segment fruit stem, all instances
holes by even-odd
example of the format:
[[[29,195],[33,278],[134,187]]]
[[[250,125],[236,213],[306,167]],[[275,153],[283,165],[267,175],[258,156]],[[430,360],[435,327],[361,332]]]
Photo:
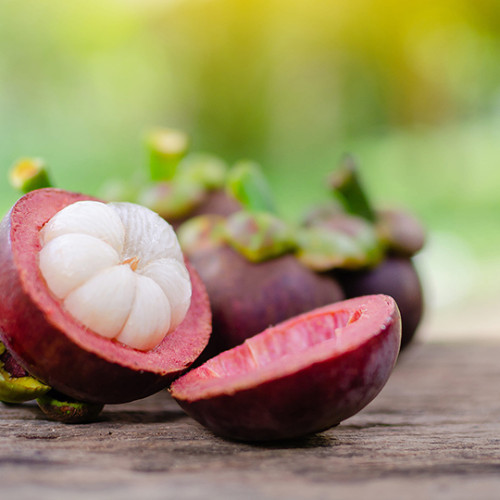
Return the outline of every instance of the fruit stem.
[[[46,164],[41,158],[22,158],[14,164],[9,174],[9,180],[11,185],[15,188],[25,193],[38,189],[48,187],[53,187],[46,168]]]
[[[187,135],[180,131],[172,129],[157,129],[150,132],[147,136],[146,140],[149,156],[149,163],[151,180],[155,181],[170,180],[175,176],[180,160],[184,157],[188,150],[189,140]]]
[[[333,172],[329,179],[329,185],[334,193],[339,197],[347,212],[362,217],[371,222],[375,222],[376,218],[375,212],[360,182],[357,165],[353,157],[347,154],[342,160],[339,168]]]
[[[251,212],[276,212],[276,207],[270,187],[258,164],[250,161],[239,161],[228,173],[226,183],[226,189],[244,208]]]

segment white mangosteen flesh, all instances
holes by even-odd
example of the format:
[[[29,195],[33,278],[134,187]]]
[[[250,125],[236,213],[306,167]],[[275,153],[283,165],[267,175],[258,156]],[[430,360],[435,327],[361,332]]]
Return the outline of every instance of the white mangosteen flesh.
[[[189,308],[192,290],[190,279],[176,235],[172,227],[161,217],[147,208],[130,203],[105,203],[90,200],[76,202],[67,206],[52,217],[40,230],[39,268],[51,293],[57,297],[71,316],[96,334],[118,341],[132,348],[144,351],[153,349],[182,322]]]

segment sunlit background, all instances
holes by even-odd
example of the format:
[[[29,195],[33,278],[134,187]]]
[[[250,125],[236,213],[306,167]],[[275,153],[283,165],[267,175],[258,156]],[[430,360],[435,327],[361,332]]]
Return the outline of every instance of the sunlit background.
[[[496,314],[500,301],[500,139],[500,3],[496,0],[426,0],[413,2],[364,0],[339,1],[273,0],[23,0],[0,0],[0,179],[0,209],[3,214],[19,195],[7,183],[7,170],[21,156],[45,157],[58,186],[97,195],[109,178],[131,178],[145,167],[144,134],[153,125],[176,127],[190,133],[193,149],[211,151],[231,162],[245,157],[257,160],[268,174],[283,213],[293,220],[308,204],[327,197],[324,181],[346,151],[357,156],[366,186],[377,205],[403,205],[420,217],[429,230],[429,242],[417,261],[425,282],[429,310],[421,336],[432,339],[500,336]]]

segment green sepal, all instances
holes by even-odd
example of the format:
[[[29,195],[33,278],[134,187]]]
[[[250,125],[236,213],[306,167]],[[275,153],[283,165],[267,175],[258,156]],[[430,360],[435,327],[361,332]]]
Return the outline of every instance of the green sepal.
[[[202,187],[194,183],[184,182],[173,181],[162,181],[148,186],[138,195],[138,203],[147,207],[159,214],[167,220],[181,218],[189,214],[203,199],[205,191]]]
[[[211,190],[223,188],[226,178],[228,167],[226,163],[219,157],[206,153],[191,153],[182,159],[178,167],[176,178],[179,182],[186,182],[199,185],[207,190]]]
[[[301,217],[301,224],[304,226],[308,226],[324,222],[345,212],[343,205],[338,199],[331,199],[327,201],[310,207],[305,211]]]
[[[143,179],[128,180],[124,179],[113,178],[104,182],[100,187],[97,196],[100,199],[109,202],[136,202],[141,192],[141,186],[144,186],[145,182]]]
[[[19,377],[15,377],[6,370],[4,362],[0,360],[0,401],[8,403],[20,403],[32,400],[47,393],[51,388],[38,380],[28,375]],[[5,346],[0,341],[0,355],[4,354],[6,350]]]
[[[226,181],[226,189],[230,195],[234,197],[246,210],[256,212],[276,212],[276,208],[271,189],[267,181],[258,164],[250,161],[240,161],[229,170]]]
[[[90,403],[76,400],[55,391],[51,391],[36,399],[37,404],[45,415],[51,420],[67,423],[87,423],[95,420],[105,405],[98,403]]]
[[[20,377],[16,378],[11,376],[4,370],[0,368],[0,401],[8,403],[20,403],[32,400],[43,395],[50,390],[50,387],[30,376]]]
[[[345,214],[339,215],[338,220],[332,219],[325,223],[302,228],[297,231],[296,238],[298,246],[296,256],[306,266],[316,271],[325,271],[337,268],[350,269],[357,269],[376,266],[383,258],[385,253],[385,247],[380,241],[373,226],[361,218]]]
[[[357,165],[351,156],[345,156],[341,162],[340,167],[330,175],[328,182],[333,194],[343,205],[346,211],[351,214],[362,217],[371,222],[376,221],[376,214],[360,182]]]
[[[277,257],[284,254],[295,250],[296,244],[291,226],[281,219],[274,215],[268,212],[253,212],[241,211],[235,213],[228,217],[224,226],[224,239],[237,251],[253,262],[257,262]]]
[[[177,230],[177,236],[182,249],[185,255],[189,257],[192,255],[198,255],[203,252],[214,248],[223,244],[224,240],[223,236],[224,232],[223,226],[225,223],[225,217],[212,214],[205,214],[190,218],[179,226]]]
[[[9,173],[9,180],[11,185],[22,192],[27,193],[34,190],[52,186],[47,169],[46,163],[41,158],[22,158],[14,164]]]

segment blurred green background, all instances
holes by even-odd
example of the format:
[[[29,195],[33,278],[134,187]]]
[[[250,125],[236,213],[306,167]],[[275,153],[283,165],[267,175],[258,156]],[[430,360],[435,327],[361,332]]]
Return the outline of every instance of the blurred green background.
[[[323,179],[335,168],[344,152],[357,156],[365,184],[377,205],[405,205],[429,227],[429,243],[417,260],[424,279],[431,311],[440,311],[430,329],[470,334],[470,328],[500,335],[494,316],[500,296],[499,220],[500,161],[500,3],[496,0],[435,0],[411,2],[364,0],[337,1],[273,0],[47,0],[0,0],[0,179],[0,210],[3,214],[18,196],[7,183],[7,172],[14,161],[23,156],[42,156],[48,163],[59,187],[96,194],[107,180],[118,177],[129,179],[147,167],[143,139],[146,130],[158,125],[184,129],[192,138],[193,149],[215,152],[230,162],[246,157],[259,161],[268,175],[283,212],[294,219],[310,204],[327,197]]]

